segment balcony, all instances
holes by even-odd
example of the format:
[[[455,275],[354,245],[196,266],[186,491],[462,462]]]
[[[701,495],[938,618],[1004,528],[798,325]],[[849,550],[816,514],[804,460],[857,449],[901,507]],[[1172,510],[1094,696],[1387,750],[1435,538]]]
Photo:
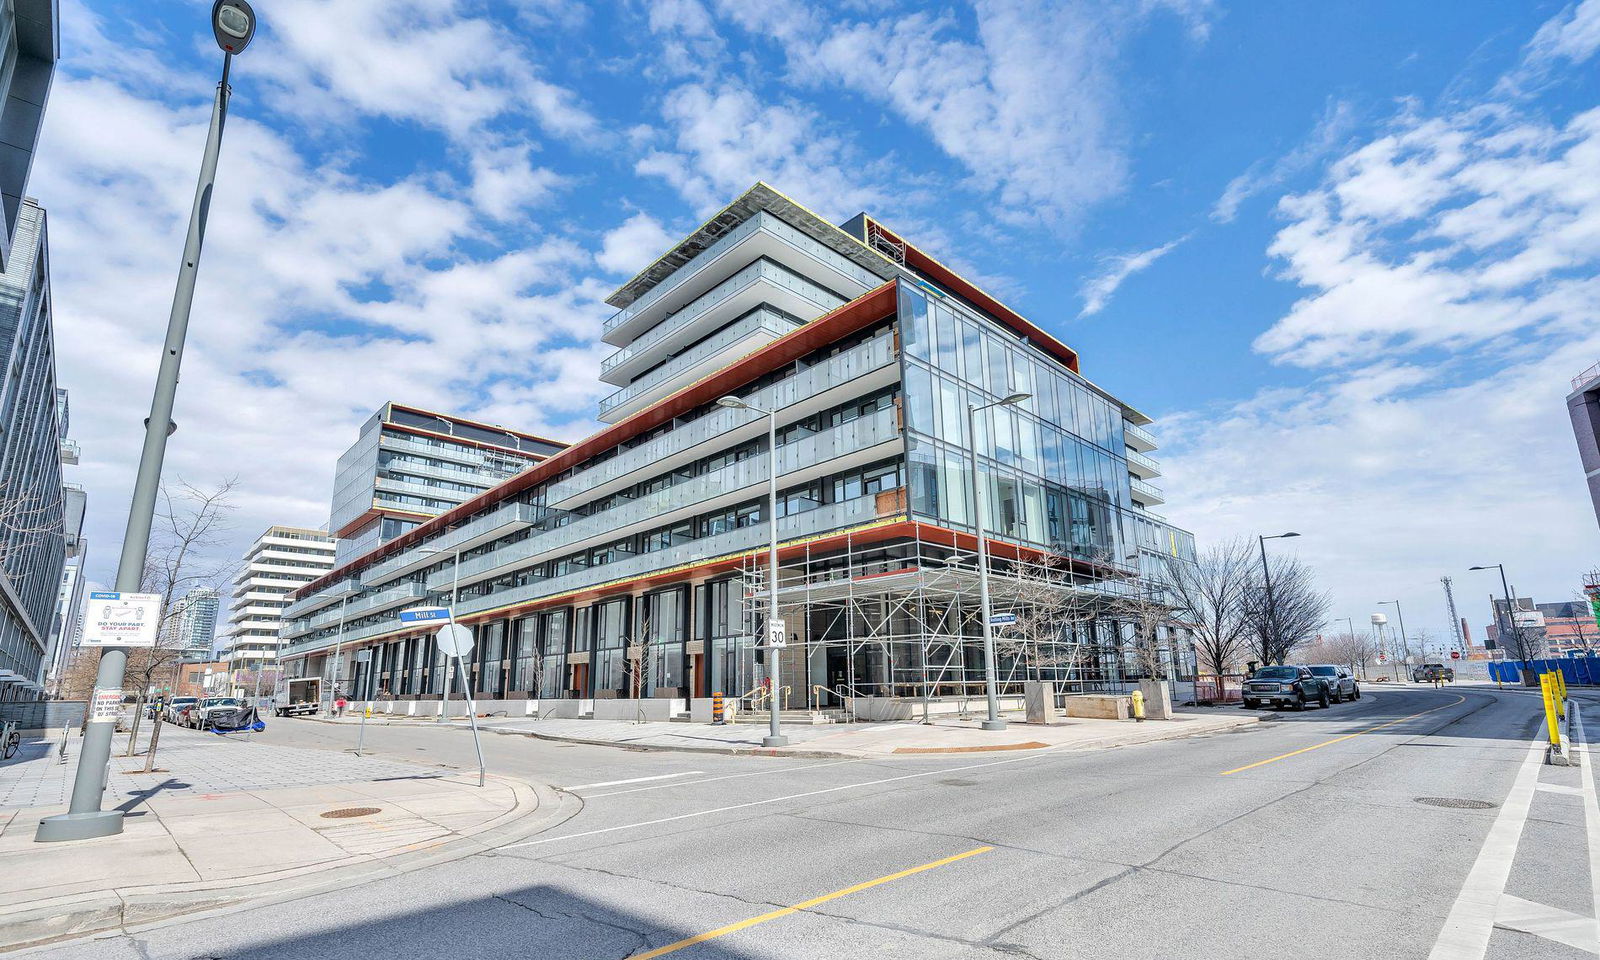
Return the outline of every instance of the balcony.
[[[425,597],[428,593],[422,584],[412,582],[360,598],[354,601],[333,606],[303,621],[302,630],[312,630],[338,623],[342,619],[347,620],[354,619],[391,608],[401,606],[411,601]]]
[[[745,313],[767,304],[803,320],[810,320],[843,304],[845,300],[827,289],[781,266],[765,261],[758,260],[642,333],[628,345],[602,362],[600,377],[603,381],[621,386],[671,356],[674,350],[690,343]]]
[[[546,494],[551,507],[567,509],[585,496],[600,496],[645,477],[665,472],[716,449],[732,446],[764,432],[764,415],[744,410],[716,408],[698,418],[552,485]],[[891,336],[882,335],[746,397],[755,406],[780,409],[780,423],[788,422],[896,381],[899,373]]]
[[[60,442],[60,457],[62,465],[78,465],[81,457],[81,449],[77,441],[63,438]]]
[[[495,485],[515,474],[484,464],[477,468],[437,462],[426,464],[409,461],[397,461],[380,464],[378,478],[399,474],[425,477],[473,485],[484,488]],[[533,466],[533,461],[529,461],[524,467]]]
[[[425,546],[447,552],[457,549],[467,550],[533,525],[539,515],[537,508],[526,504],[512,502],[503,504],[486,514],[462,524],[427,541]],[[400,553],[372,566],[359,575],[362,583],[370,586],[379,585],[397,576],[439,562],[440,556],[422,553],[414,548]]]
[[[491,485],[487,480],[482,487],[471,491],[464,491],[451,488],[443,488],[398,478],[379,475],[373,480],[377,498],[381,498],[383,493],[412,495],[459,503],[476,496]]]
[[[1142,480],[1149,480],[1161,476],[1161,472],[1158,461],[1142,453],[1130,450],[1125,453],[1131,475]]]
[[[600,420],[615,423],[682,388],[763,347],[800,326],[799,322],[766,308],[761,308],[687,351],[669,360],[600,401]]]
[[[1138,478],[1130,478],[1131,489],[1134,500],[1147,507],[1161,504],[1165,502],[1164,495],[1160,489]]]
[[[711,289],[737,270],[764,256],[816,280],[849,300],[881,284],[893,274],[877,275],[768,213],[760,212],[729,232],[653,288],[604,323],[602,341],[617,346],[626,346],[643,332]]]
[[[476,557],[461,561],[459,575],[452,564],[445,565],[427,579],[430,590],[449,590],[458,577],[462,585],[505,574],[579,549],[596,546],[658,526],[663,526],[746,500],[764,490],[770,474],[769,460],[765,453],[617,506]],[[806,482],[849,467],[864,465],[903,449],[894,410],[886,409],[794,441],[779,448],[780,486],[787,486]]]
[[[1156,449],[1158,445],[1154,436],[1144,428],[1124,421],[1125,441],[1128,446],[1139,452],[1147,453]]]
[[[361,592],[363,586],[354,578],[348,578],[326,588],[311,596],[295,601],[282,610],[284,618],[297,618]],[[247,591],[242,594],[236,591],[235,598],[253,595]]]

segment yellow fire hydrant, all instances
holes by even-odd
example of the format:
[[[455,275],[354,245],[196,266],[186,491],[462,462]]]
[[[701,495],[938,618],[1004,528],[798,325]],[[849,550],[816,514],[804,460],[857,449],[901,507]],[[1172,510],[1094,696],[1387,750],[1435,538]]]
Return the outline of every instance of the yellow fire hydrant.
[[[1145,701],[1142,691],[1136,690],[1131,693],[1131,707],[1134,719],[1138,722],[1143,722],[1145,719]]]

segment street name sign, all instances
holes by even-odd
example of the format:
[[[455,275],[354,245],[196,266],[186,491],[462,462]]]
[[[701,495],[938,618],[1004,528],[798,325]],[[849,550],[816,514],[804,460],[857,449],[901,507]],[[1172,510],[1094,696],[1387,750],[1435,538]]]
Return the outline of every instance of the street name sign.
[[[157,594],[108,592],[90,592],[86,605],[81,644],[90,646],[155,647],[160,617],[161,597]]]
[[[403,623],[447,621],[451,619],[449,609],[442,607],[414,607],[399,611],[399,618]]]
[[[1013,614],[997,614],[990,617],[990,624],[995,626],[1004,625],[1011,625],[1017,623],[1017,617]]]

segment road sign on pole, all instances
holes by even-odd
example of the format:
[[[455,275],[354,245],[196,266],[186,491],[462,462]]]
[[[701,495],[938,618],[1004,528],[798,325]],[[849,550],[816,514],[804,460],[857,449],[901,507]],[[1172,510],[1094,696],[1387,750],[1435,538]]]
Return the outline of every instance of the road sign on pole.
[[[779,618],[774,618],[767,623],[767,646],[774,648],[783,648],[787,646],[787,637],[786,620]]]
[[[86,605],[81,643],[86,646],[155,647],[161,611],[161,596],[157,594],[113,592],[91,592]]]
[[[991,616],[989,621],[992,626],[1012,625],[1017,622],[1017,617],[1013,614],[996,614]]]
[[[399,618],[403,623],[424,622],[448,622],[451,618],[449,608],[439,607],[414,607],[399,611]]]
[[[474,642],[471,630],[465,626],[457,624],[449,624],[439,629],[435,635],[440,652],[447,656],[460,658],[470,654],[474,646]]]

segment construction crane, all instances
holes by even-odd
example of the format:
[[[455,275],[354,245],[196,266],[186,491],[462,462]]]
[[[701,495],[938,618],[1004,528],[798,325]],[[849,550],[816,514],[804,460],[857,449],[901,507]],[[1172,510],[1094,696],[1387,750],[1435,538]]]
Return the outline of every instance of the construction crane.
[[[1466,646],[1462,631],[1462,621],[1458,614],[1453,596],[1452,583],[1452,578],[1448,576],[1441,576],[1440,580],[1445,594],[1450,620],[1451,627],[1455,642],[1455,648],[1464,652]]]

